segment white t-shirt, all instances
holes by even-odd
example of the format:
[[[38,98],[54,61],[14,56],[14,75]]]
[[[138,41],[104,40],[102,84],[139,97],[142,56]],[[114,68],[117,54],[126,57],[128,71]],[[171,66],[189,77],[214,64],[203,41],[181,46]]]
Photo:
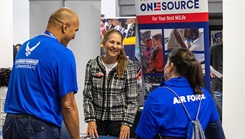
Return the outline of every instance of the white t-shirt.
[[[173,32],[175,30],[172,30],[170,34],[169,39],[167,46],[167,50],[174,48],[181,48],[181,46],[178,42]],[[178,30],[180,33],[181,38],[184,42],[184,39],[185,29],[178,29]]]
[[[105,64],[106,69],[106,75],[108,75],[111,70],[115,67],[117,66],[118,62],[111,64],[106,64],[103,62],[104,66]]]

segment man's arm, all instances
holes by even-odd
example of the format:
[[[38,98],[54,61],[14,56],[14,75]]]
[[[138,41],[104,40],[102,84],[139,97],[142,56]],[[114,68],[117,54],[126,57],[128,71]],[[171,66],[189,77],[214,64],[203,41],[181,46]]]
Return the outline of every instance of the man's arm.
[[[65,124],[68,131],[72,139],[80,139],[80,135],[79,120],[78,110],[76,102],[74,96],[74,92],[70,92],[61,98],[62,109],[62,113]]]
[[[177,30],[179,29],[174,29],[173,33],[176,39],[181,46],[183,48],[187,48],[186,44],[184,42],[182,37],[181,36],[179,31]]]

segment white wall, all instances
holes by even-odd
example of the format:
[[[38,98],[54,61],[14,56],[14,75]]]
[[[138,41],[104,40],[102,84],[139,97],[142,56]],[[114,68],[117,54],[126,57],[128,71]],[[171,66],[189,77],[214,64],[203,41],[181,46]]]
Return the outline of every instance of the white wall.
[[[13,58],[13,13],[12,8],[13,4],[12,0],[0,0],[0,20],[1,18],[0,25],[1,29],[0,34],[0,68],[8,68],[12,66]]]
[[[13,1],[13,9],[11,9],[13,12],[13,44],[21,43],[21,44],[28,39],[29,39],[29,0],[12,0]],[[7,0],[7,1],[11,1],[11,0]]]
[[[13,59],[13,45],[18,44],[16,43],[21,43],[27,39],[29,38],[29,1],[27,0],[0,0],[0,18],[2,19],[0,23],[1,28],[0,37],[1,38],[0,45],[1,50],[0,55],[0,68],[5,68],[12,67]]]
[[[118,3],[117,5],[118,0],[101,0],[101,14],[104,14],[104,17],[116,17],[118,16],[118,12],[116,7],[118,7]]]
[[[245,75],[245,63],[244,61],[245,57],[244,53],[245,51],[244,41],[243,43],[245,29],[244,25],[245,1],[237,0],[223,0],[223,37],[224,35],[223,41],[224,43],[223,50],[224,57],[223,75],[224,73],[223,82],[223,127],[224,127],[227,139],[244,139],[245,123],[244,93],[245,93],[244,83]]]

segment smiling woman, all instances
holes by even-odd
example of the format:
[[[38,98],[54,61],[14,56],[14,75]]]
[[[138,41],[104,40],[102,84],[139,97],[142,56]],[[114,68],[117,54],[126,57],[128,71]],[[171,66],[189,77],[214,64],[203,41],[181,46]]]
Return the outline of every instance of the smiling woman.
[[[86,134],[92,137],[100,135],[111,136],[117,136],[122,139],[130,138],[130,131],[134,121],[135,116],[137,109],[137,93],[136,88],[137,84],[136,77],[136,69],[134,64],[131,60],[126,57],[123,47],[123,37],[120,31],[113,29],[106,32],[102,42],[105,55],[89,60],[86,67],[86,72],[84,89],[83,93],[85,122],[89,123],[88,124]],[[102,75],[104,76],[97,76]]]

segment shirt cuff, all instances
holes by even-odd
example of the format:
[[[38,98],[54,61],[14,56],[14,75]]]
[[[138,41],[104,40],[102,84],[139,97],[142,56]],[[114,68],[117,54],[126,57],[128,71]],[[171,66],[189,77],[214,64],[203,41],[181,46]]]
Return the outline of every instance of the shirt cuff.
[[[85,122],[87,123],[92,121],[96,121],[96,119],[86,119]]]
[[[133,127],[133,125],[125,122],[120,123],[123,125],[125,125],[131,127]]]

